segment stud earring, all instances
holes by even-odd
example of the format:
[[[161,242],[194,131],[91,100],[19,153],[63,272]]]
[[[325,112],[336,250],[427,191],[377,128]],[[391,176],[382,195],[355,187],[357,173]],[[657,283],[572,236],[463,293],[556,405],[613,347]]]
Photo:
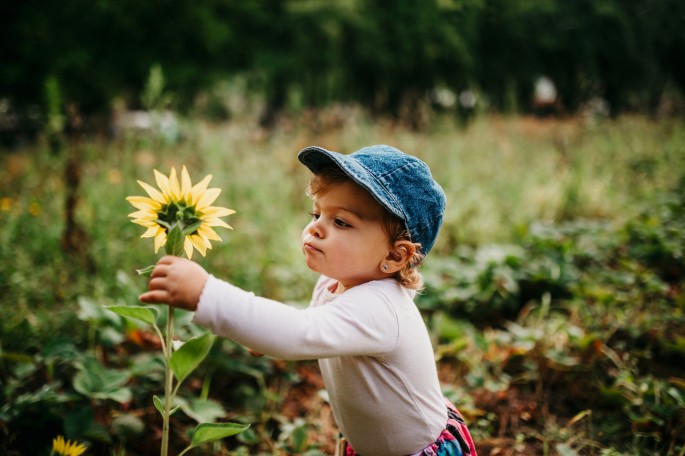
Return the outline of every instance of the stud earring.
[[[385,263],[382,267],[382,270],[385,272],[387,272],[389,268],[390,267],[386,264]]]

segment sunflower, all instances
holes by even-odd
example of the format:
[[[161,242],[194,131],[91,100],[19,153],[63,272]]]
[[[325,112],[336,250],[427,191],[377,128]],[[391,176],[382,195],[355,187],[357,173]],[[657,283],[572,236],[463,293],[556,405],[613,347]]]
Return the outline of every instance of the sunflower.
[[[217,188],[207,188],[212,176],[208,175],[200,182],[193,186],[185,165],[181,172],[181,181],[178,180],[175,168],[172,168],[168,177],[154,169],[155,177],[159,190],[141,180],[137,181],[149,196],[131,196],[126,198],[138,211],[129,214],[133,222],[148,229],[141,237],[145,238],[154,237],[154,248],[156,254],[160,247],[167,245],[169,233],[179,227],[183,240],[183,249],[188,258],[192,258],[194,248],[204,257],[207,250],[212,248],[211,241],[218,241],[222,240],[212,227],[233,228],[220,218],[235,213],[232,209],[211,206],[222,191]],[[171,252],[167,249],[168,254],[178,254]]]
[[[72,443],[69,439],[65,441],[64,436],[58,435],[53,441],[52,453],[57,455],[64,456],[80,456],[86,451],[86,447],[84,445],[77,442]]]

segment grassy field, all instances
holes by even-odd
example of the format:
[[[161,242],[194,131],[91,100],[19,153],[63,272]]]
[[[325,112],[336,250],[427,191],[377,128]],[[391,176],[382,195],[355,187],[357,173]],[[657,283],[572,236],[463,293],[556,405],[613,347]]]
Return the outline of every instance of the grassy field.
[[[540,336],[520,335],[513,326],[501,325],[496,329],[468,325],[456,311],[446,320],[439,311],[451,297],[447,270],[465,265],[455,260],[504,245],[526,247],[535,226],[563,226],[570,223],[599,223],[606,229],[623,226],[683,185],[685,177],[685,123],[677,118],[654,121],[640,117],[551,119],[516,117],[482,117],[463,129],[449,119],[436,120],[427,131],[413,132],[386,122],[373,123],[357,112],[344,114],[322,113],[315,123],[291,119],[268,133],[243,120],[215,126],[189,121],[183,125],[183,139],[174,145],[152,135],[128,135],[113,141],[90,140],[74,141],[57,154],[41,143],[24,150],[0,151],[0,373],[1,385],[0,434],[7,436],[4,452],[18,451],[34,409],[47,403],[52,414],[38,423],[43,432],[63,433],[89,442],[93,454],[147,454],[139,434],[113,430],[113,419],[126,410],[138,410],[137,418],[148,424],[148,410],[135,400],[126,406],[101,399],[75,397],[69,383],[84,353],[107,365],[126,366],[125,356],[147,352],[145,344],[130,346],[130,328],[99,314],[89,304],[133,303],[144,284],[133,272],[155,261],[151,240],[138,239],[143,229],[128,222],[126,196],[144,194],[135,180],[153,182],[153,168],[167,174],[172,166],[187,166],[194,181],[212,173],[212,185],[224,189],[216,204],[237,210],[227,221],[235,228],[204,258],[195,258],[216,275],[261,294],[298,305],[306,302],[315,277],[301,259],[298,236],[308,218],[309,202],[304,190],[309,174],[296,160],[296,151],[310,144],[348,153],[369,144],[386,143],[423,158],[445,190],[449,202],[444,226],[426,268],[426,277],[435,277],[434,296],[425,300],[439,351],[442,378],[474,419],[474,433],[486,448],[510,448],[505,454],[613,454],[592,429],[582,428],[582,442],[574,423],[589,421],[582,408],[566,407],[566,424],[555,425],[541,410],[518,410],[516,417],[544,414],[531,428],[502,424],[498,407],[529,407],[549,368],[539,363],[547,358],[525,351],[523,363],[536,363],[537,380],[529,380],[533,393],[517,403],[513,398],[526,388],[513,388],[517,375],[499,370],[498,363],[511,365],[511,355],[486,347],[518,347],[526,337],[540,343]],[[249,438],[226,444],[238,454],[298,454],[290,440],[295,430],[308,428],[291,416],[287,423],[264,416],[264,409],[275,414],[289,401],[289,386],[304,384],[302,367],[251,359],[226,342],[220,348],[240,361],[215,361],[227,379],[214,381],[220,386],[232,379],[231,393],[215,398],[236,415],[260,424]],[[672,312],[662,330],[682,328],[682,277],[660,281],[657,288],[672,287],[657,312]],[[682,439],[661,434],[643,445],[638,437],[652,431],[640,430],[628,445],[643,451],[685,451]],[[91,421],[99,426],[100,434],[87,434],[76,422],[57,418],[63,409],[82,410],[95,409]],[[574,329],[551,317],[534,321],[543,334],[572,334]],[[459,334],[471,334],[468,341],[486,344],[485,351],[454,353]],[[308,435],[309,452],[326,449],[318,417]],[[567,286],[575,295],[600,300],[600,290]],[[677,391],[685,384],[682,368],[665,374]],[[149,378],[133,376],[142,391],[155,391]],[[474,380],[479,360],[491,369]],[[564,315],[572,322],[579,307],[569,306]],[[67,226],[66,208],[73,209],[75,226]],[[517,328],[533,329],[518,313]],[[555,388],[546,390],[545,400],[554,403]],[[621,332],[636,315],[624,314]],[[531,258],[521,253],[507,256],[524,262]],[[650,312],[649,303],[637,303],[641,312]],[[506,386],[484,386],[483,382],[505,382]],[[495,394],[510,392],[506,401],[496,399]],[[71,247],[65,249],[65,232],[70,233]],[[556,294],[544,294],[555,307]],[[41,396],[41,384],[53,393]],[[682,415],[685,403],[673,408]],[[528,266],[519,264],[512,275]],[[512,267],[509,259],[498,266]],[[67,203],[70,191],[76,198]]]
[[[142,192],[135,180],[152,181],[152,168],[168,173],[171,166],[179,168],[185,164],[196,179],[212,173],[212,184],[225,189],[218,202],[239,212],[230,219],[236,231],[225,236],[226,242],[209,258],[220,267],[229,267],[228,273],[251,281],[251,270],[259,270],[260,283],[266,268],[293,270],[296,277],[302,273],[297,236],[306,219],[309,203],[304,191],[309,172],[295,160],[298,149],[313,144],[348,153],[369,144],[386,142],[425,159],[448,194],[448,207],[445,224],[435,249],[435,255],[449,254],[456,246],[511,242],[532,222],[554,223],[587,218],[622,222],[650,202],[654,195],[672,188],[681,176],[684,163],[685,130],[679,120],[651,122],[641,118],[625,118],[618,121],[581,119],[543,120],[528,118],[491,118],[478,120],[467,129],[457,129],[450,120],[436,122],[429,132],[415,133],[390,125],[375,125],[353,115],[341,125],[318,133],[292,123],[268,134],[249,125],[234,124],[215,126],[187,125],[185,141],[171,146],[147,137],[106,143],[86,141],[55,157],[44,147],[2,153],[3,246],[11,246],[15,261],[31,263],[59,250],[59,239],[64,230],[65,154],[76,156],[82,170],[75,219],[86,231],[85,248],[100,269],[119,268],[128,270],[149,256],[142,242],[134,240],[139,230],[125,218],[130,208],[123,198]]]

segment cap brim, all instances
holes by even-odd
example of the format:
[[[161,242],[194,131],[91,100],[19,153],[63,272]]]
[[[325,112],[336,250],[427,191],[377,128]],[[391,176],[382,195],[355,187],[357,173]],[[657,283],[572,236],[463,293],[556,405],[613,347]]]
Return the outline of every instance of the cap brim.
[[[298,157],[299,161],[310,169],[313,173],[317,173],[323,169],[332,165],[336,166],[344,170],[343,162],[345,161],[345,156],[339,153],[327,150],[317,146],[311,146],[303,149],[298,153]]]
[[[298,159],[315,174],[332,165],[338,168],[351,178],[355,182],[369,192],[381,205],[404,221],[405,217],[401,210],[390,202],[392,198],[368,170],[353,158],[347,155],[332,151],[316,146],[310,146],[301,150],[298,154]]]

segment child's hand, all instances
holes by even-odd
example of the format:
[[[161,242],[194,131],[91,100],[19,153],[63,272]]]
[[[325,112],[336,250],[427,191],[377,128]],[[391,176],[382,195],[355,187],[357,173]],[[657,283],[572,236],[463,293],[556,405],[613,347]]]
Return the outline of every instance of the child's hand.
[[[174,256],[164,256],[157,264],[151,274],[147,292],[143,293],[139,298],[142,302],[159,304],[164,303],[187,310],[195,311],[202,291],[209,274],[199,264],[183,258]]]

